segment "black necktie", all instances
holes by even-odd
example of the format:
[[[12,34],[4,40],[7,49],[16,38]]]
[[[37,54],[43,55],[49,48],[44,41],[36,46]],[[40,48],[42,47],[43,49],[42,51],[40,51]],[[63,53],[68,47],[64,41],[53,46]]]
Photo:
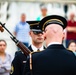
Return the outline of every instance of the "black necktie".
[[[41,50],[38,49],[37,51],[39,52]]]

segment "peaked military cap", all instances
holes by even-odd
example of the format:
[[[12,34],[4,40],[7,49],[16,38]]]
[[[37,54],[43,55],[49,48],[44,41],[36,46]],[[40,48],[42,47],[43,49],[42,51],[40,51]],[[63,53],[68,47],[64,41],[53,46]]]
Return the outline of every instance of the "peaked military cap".
[[[41,28],[40,26],[41,30],[45,30],[46,26],[53,24],[57,24],[61,26],[62,26],[63,29],[65,29],[67,25],[67,21],[64,17],[57,15],[49,15],[51,16],[47,16],[42,19],[39,24],[40,24]]]
[[[41,32],[41,29],[39,23],[41,21],[28,21],[26,22],[30,24],[30,29],[33,31]]]

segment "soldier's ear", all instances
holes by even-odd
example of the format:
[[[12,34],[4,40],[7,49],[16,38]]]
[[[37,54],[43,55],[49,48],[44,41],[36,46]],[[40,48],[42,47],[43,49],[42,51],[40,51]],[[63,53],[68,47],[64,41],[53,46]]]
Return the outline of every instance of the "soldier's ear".
[[[63,40],[67,39],[66,38],[66,28],[63,32]]]
[[[29,35],[31,36],[31,31],[29,31]]]

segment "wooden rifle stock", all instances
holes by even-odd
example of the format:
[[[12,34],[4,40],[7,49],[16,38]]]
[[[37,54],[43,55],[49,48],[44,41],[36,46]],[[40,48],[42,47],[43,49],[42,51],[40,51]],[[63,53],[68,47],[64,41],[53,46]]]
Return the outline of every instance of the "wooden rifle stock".
[[[0,21],[1,26],[12,36],[10,37],[16,44],[22,51],[25,55],[29,55],[31,52],[24,44],[16,39],[16,37],[14,37],[11,33],[5,26],[5,24],[2,24]],[[2,28],[1,27],[1,29],[2,29]],[[1,31],[1,30],[0,29],[0,31]]]
[[[18,41],[17,45],[24,53],[25,55],[29,55],[31,52],[23,43],[19,42]]]

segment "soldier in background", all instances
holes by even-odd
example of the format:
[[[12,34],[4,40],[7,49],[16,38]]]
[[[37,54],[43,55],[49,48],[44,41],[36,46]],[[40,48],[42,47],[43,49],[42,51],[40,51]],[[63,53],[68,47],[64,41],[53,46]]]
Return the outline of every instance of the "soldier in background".
[[[43,47],[44,37],[42,31],[40,30],[39,21],[30,21],[28,22],[30,25],[30,30],[29,34],[31,38],[32,42],[32,44],[28,47],[30,51],[31,50],[33,52],[41,51],[45,49],[44,45]],[[23,73],[24,65],[26,64],[27,56],[25,55],[24,54],[22,51],[18,51],[15,53],[15,57],[12,63],[12,68],[14,69],[11,70],[11,74],[9,75],[22,75]]]

